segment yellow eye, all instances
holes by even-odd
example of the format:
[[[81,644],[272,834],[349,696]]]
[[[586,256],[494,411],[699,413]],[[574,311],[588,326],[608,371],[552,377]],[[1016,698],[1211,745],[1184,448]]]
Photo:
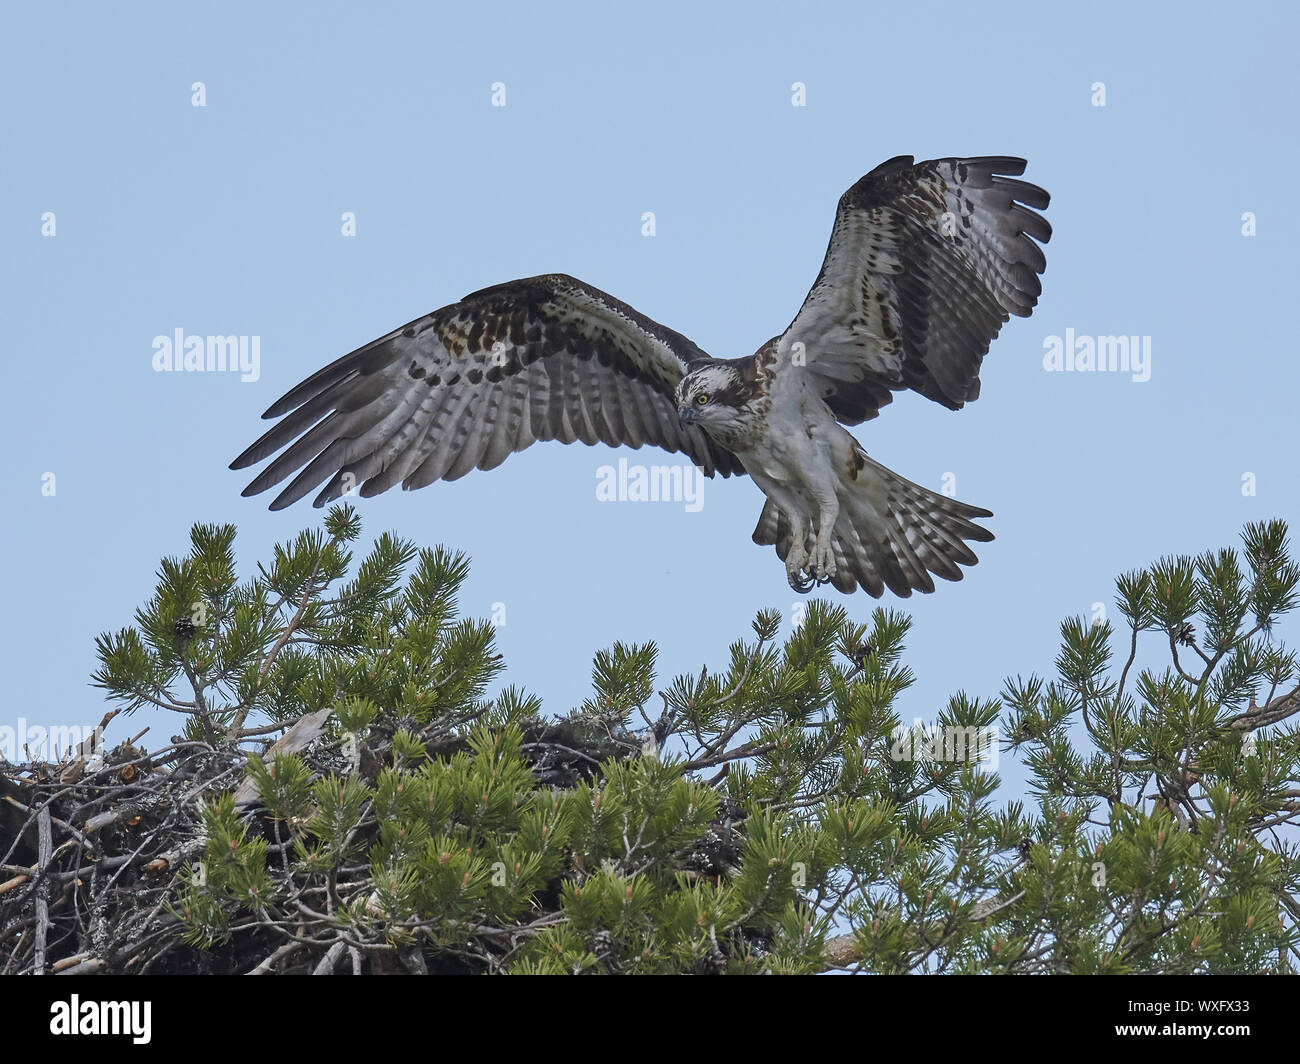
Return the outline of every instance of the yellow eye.
[[[696,402],[700,405],[706,405],[709,401],[709,396],[702,393],[697,395]]]

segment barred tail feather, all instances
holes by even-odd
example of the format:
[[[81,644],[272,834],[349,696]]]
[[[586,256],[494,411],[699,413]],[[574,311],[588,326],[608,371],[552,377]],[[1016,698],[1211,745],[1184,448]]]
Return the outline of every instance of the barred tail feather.
[[[963,578],[962,566],[974,566],[978,559],[965,541],[989,542],[995,537],[973,519],[991,517],[991,512],[924,489],[858,452],[863,464],[854,477],[841,480],[839,498],[841,508],[834,535],[836,571],[831,583],[839,591],[850,594],[859,586],[873,597],[881,597],[886,589],[901,597],[910,597],[913,591],[934,592],[934,575],[953,582]],[[784,561],[793,543],[790,522],[770,498],[766,502],[753,535],[754,543],[775,546],[779,557]]]

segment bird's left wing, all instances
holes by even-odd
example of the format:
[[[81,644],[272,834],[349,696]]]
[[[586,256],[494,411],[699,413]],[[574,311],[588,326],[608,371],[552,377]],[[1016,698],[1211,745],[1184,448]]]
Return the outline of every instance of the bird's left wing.
[[[897,390],[910,388],[954,410],[978,396],[981,359],[1009,316],[1028,316],[1039,297],[1046,258],[1039,244],[1048,242],[1052,227],[1032,208],[1045,209],[1050,198],[1042,188],[1014,178],[1024,172],[1026,160],[1008,157],[951,158],[915,163],[908,155],[884,163],[858,181],[841,198],[823,267],[797,316],[779,340],[780,366],[808,374],[839,421],[854,425],[875,416]]]
[[[481,290],[408,324],[330,364],[288,392],[262,416],[285,417],[231,463],[233,469],[246,468],[285,448],[244,490],[244,496],[260,493],[301,469],[270,507],[286,507],[327,481],[313,503],[319,507],[357,487],[362,497],[377,494],[400,482],[408,490],[459,477],[475,468],[490,469],[539,439],[639,447],[646,443],[685,454],[708,475],[744,473],[739,458],[678,418],[673,392],[690,362],[709,358],[696,344],[596,288],[567,275],[555,274],[514,281]]]

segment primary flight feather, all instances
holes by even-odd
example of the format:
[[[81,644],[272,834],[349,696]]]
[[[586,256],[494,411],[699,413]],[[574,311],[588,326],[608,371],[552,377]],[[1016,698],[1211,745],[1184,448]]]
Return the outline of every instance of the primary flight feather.
[[[875,417],[896,390],[911,389],[954,410],[978,397],[981,359],[1009,316],[1028,316],[1038,299],[1050,226],[1039,213],[1050,201],[1044,189],[1020,180],[1026,161],[1008,156],[922,161],[901,155],[870,171],[841,197],[822,269],[789,328],[746,358],[713,359],[687,338],[580,280],[560,273],[518,280],[477,291],[388,334],[323,368],[279,399],[263,416],[281,420],[230,464],[240,470],[279,453],[242,492],[256,495],[294,475],[270,505],[280,510],[317,489],[316,507],[353,492],[369,497],[400,483],[408,490],[495,466],[538,440],[656,446],[685,455],[709,476],[748,473],[768,497],[752,539],[776,547],[792,587],[802,593],[827,582],[846,593],[860,586],[873,596],[934,590],[932,574],[954,581],[977,559],[965,542],[994,538],[973,520],[991,513],[924,489],[872,461],[845,427]]]

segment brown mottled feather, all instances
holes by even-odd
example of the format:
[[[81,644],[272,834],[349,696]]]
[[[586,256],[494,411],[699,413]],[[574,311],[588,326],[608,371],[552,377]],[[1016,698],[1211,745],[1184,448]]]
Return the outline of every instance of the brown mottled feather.
[[[254,495],[298,473],[271,505],[280,510],[325,483],[314,503],[322,506],[359,483],[362,496],[374,495],[400,483],[411,489],[442,479],[454,480],[475,468],[492,468],[538,440],[641,446],[648,443],[686,455],[709,475],[744,474],[742,462],[696,427],[679,423],[673,393],[689,361],[708,358],[695,344],[602,291],[564,274],[523,279],[481,290],[390,333],[313,374],[271,406],[265,417],[284,417],[231,464],[240,470],[283,450],[244,490]]]
[[[897,156],[856,182],[841,198],[823,267],[799,312],[780,340],[783,350],[802,342],[808,366],[833,414],[847,425],[873,418],[898,389],[912,389],[954,410],[979,396],[979,367],[990,343],[1011,315],[1028,316],[1039,296],[1045,257],[1039,243],[1050,239],[1051,225],[1031,208],[1046,208],[1050,198],[1042,188],[1010,177],[1024,172],[1025,160],[1011,157],[947,158],[914,164],[911,156]]]

